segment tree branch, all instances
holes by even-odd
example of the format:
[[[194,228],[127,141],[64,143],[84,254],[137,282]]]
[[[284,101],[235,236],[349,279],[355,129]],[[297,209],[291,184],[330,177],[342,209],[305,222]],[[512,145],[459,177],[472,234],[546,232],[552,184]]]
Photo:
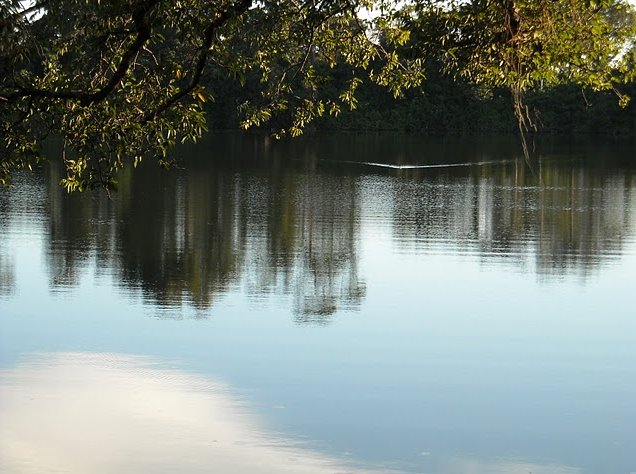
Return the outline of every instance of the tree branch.
[[[246,12],[252,4],[252,0],[238,0],[229,8],[218,15],[205,29],[203,35],[203,43],[199,52],[191,79],[184,87],[170,97],[155,109],[145,114],[140,122],[145,123],[153,120],[183,98],[193,91],[200,81],[206,65],[208,57],[208,53],[213,41],[215,31],[220,27],[230,20],[239,16]]]
[[[124,53],[114,73],[106,84],[102,88],[95,92],[77,91],[70,90],[62,91],[55,91],[44,89],[29,88],[18,86],[18,91],[8,95],[7,100],[14,100],[25,97],[40,97],[52,99],[73,100],[79,100],[81,105],[86,106],[103,100],[116,89],[128,71],[133,60],[136,55],[143,47],[150,38],[151,34],[151,27],[147,17],[148,13],[155,7],[159,0],[145,0],[132,12],[132,18],[136,34],[135,40],[131,44]]]
[[[0,28],[4,28],[20,18],[24,17],[29,14],[37,11],[45,7],[49,2],[49,0],[42,0],[42,1],[31,6],[23,10],[13,12],[9,14],[4,18],[0,22]]]

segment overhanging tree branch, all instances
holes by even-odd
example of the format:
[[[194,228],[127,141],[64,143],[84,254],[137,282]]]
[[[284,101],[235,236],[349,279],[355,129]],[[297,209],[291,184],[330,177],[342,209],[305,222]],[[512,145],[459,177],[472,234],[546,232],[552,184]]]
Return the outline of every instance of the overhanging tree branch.
[[[153,120],[190,93],[196,88],[200,81],[206,66],[210,47],[211,47],[216,30],[230,20],[239,16],[246,12],[252,4],[252,0],[239,0],[226,10],[220,13],[205,29],[203,35],[203,43],[197,58],[191,79],[186,85],[177,92],[171,96],[158,107],[143,116],[142,123]]]
[[[5,27],[11,25],[16,21],[47,6],[49,4],[49,0],[44,0],[23,10],[14,11],[12,12],[10,7],[2,7],[7,9],[8,14],[4,18],[0,19],[0,30]]]
[[[160,0],[147,0],[140,3],[138,7],[132,12],[132,19],[136,36],[134,40],[125,51],[115,71],[107,83],[100,89],[94,92],[68,90],[62,91],[16,86],[17,91],[5,96],[8,101],[16,100],[25,97],[70,100],[79,100],[81,105],[86,106],[103,101],[117,88],[130,68],[134,58],[151,37],[151,25],[148,19],[148,15]]]

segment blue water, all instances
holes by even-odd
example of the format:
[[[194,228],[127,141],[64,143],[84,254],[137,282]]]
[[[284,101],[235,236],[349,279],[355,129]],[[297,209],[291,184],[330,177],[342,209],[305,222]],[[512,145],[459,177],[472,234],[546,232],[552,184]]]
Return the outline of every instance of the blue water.
[[[56,170],[18,177],[15,189],[0,192],[0,419],[0,472],[233,472],[636,473],[636,313],[633,294],[636,277],[636,167],[620,154],[604,151],[602,166],[586,153],[547,150],[531,170],[512,148],[462,147],[464,155],[412,152],[426,147],[403,137],[392,144],[397,152],[370,156],[346,140],[340,162],[334,154],[339,139],[263,145],[262,138],[219,135],[213,144],[182,152],[185,168],[164,174],[147,166],[123,177],[121,190],[111,199],[103,195],[66,196],[58,188]],[[214,468],[211,439],[223,443],[226,459]],[[372,168],[358,162],[410,165],[423,168]],[[94,445],[89,440],[121,437],[128,442]],[[472,166],[424,168],[456,162]],[[146,406],[134,397],[142,393],[149,398]],[[98,396],[103,402],[83,405]]]

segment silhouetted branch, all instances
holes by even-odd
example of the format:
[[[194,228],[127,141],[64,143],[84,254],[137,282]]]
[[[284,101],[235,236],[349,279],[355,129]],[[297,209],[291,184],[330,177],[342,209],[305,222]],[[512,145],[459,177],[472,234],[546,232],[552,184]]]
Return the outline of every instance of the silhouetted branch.
[[[151,34],[151,27],[147,17],[151,10],[155,7],[159,0],[146,0],[139,5],[132,13],[132,18],[136,34],[136,38],[125,51],[114,73],[106,84],[102,88],[95,92],[79,91],[70,90],[58,91],[17,86],[17,91],[4,97],[10,101],[26,97],[34,98],[39,97],[51,99],[74,100],[79,100],[81,105],[85,106],[102,101],[112,93],[122,81],[128,71],[135,56],[143,47],[150,38]]]
[[[155,109],[144,115],[142,122],[147,122],[152,120],[193,91],[199,83],[203,74],[208,58],[208,54],[214,38],[214,34],[217,29],[222,26],[228,21],[239,16],[249,9],[253,0],[239,0],[228,9],[219,14],[205,29],[203,35],[203,42],[190,81],[182,88],[170,97]]]

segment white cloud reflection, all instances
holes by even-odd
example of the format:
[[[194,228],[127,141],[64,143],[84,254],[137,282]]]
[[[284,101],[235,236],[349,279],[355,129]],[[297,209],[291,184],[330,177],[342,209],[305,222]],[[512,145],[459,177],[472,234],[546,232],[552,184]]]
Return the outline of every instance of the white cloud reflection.
[[[167,370],[147,358],[111,354],[61,353],[37,355],[13,368],[0,370],[0,473],[23,474],[146,474],[202,473],[225,474],[324,474],[397,472],[364,469],[312,450],[264,429],[241,401],[232,396],[226,386],[201,376],[173,369]],[[465,474],[581,474],[578,468],[549,464],[539,464],[513,460],[486,460],[464,458],[436,459],[435,453],[422,452],[431,462],[426,472]]]
[[[202,377],[175,370],[163,370],[145,358],[107,354],[64,353],[41,355],[12,369],[0,371],[0,472],[13,474],[42,473],[86,474],[167,473],[316,473],[367,472],[280,438],[263,430],[240,402],[231,397],[225,386]]]

